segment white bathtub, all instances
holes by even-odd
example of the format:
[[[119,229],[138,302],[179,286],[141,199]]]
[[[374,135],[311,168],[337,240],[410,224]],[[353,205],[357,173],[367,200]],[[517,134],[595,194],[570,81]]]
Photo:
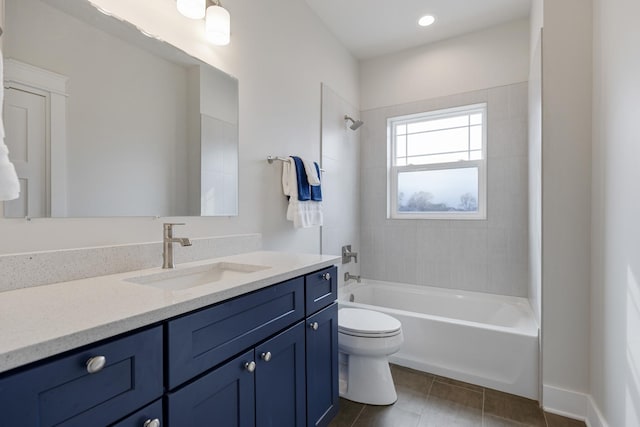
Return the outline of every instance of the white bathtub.
[[[538,327],[528,300],[522,298],[378,281],[363,279],[362,283],[349,284],[339,290],[339,305],[371,309],[390,314],[401,321],[405,340],[402,349],[390,358],[391,362],[404,366],[538,400]]]

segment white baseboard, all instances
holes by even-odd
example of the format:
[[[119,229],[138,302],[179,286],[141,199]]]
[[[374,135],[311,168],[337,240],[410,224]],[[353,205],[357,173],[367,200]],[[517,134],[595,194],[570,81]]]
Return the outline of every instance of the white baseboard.
[[[596,404],[591,395],[559,388],[547,385],[543,385],[543,407],[545,411],[566,417],[584,421],[588,427],[609,427]]]
[[[586,423],[588,427],[609,427],[598,407],[593,399],[591,395],[588,396]]]

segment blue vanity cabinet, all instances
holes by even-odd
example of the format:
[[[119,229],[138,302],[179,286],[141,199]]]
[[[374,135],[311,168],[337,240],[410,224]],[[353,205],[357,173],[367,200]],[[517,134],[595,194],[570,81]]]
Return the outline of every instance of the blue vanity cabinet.
[[[174,392],[169,393],[167,399],[168,423],[169,427],[188,427],[202,425],[221,427],[287,427],[304,426],[306,418],[305,359],[305,333],[304,322],[300,322],[294,326],[280,333]]]
[[[307,317],[308,316],[336,301],[337,297],[338,278],[337,267],[333,266],[307,275],[305,277],[305,305]]]
[[[248,293],[165,321],[159,325],[138,330],[18,369],[0,375],[0,427],[106,427],[191,427],[200,425],[222,427],[326,427],[338,410],[337,291],[337,268],[331,267]]]
[[[163,340],[162,327],[155,327],[104,343],[91,346],[28,368],[10,373],[0,379],[0,427],[87,426],[105,426],[110,425],[162,396],[163,392]]]
[[[307,318],[306,339],[307,423],[307,427],[326,427],[339,411],[338,379],[338,304],[334,301],[332,304]]]

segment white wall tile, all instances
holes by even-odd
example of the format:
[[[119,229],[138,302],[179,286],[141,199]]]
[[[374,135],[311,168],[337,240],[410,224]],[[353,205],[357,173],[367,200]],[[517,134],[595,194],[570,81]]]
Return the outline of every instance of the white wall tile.
[[[369,278],[527,297],[528,247],[527,221],[528,217],[527,126],[527,83],[505,86],[362,112],[366,130],[363,134],[361,150],[361,171],[360,220],[363,243],[361,273]],[[487,101],[489,106],[488,123],[488,142],[487,219],[466,221],[454,220],[392,220],[386,218],[387,195],[386,190],[386,117]]]

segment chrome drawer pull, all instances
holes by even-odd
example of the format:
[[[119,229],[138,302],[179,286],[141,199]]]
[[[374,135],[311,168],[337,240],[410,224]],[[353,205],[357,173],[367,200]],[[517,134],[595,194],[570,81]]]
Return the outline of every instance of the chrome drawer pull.
[[[261,357],[265,362],[269,362],[271,360],[272,356],[271,352],[261,353]]]
[[[327,281],[331,280],[331,276],[329,272],[322,274],[322,278]]]
[[[313,322],[309,324],[309,327],[315,331],[316,330],[318,330],[319,326],[318,322]]]
[[[156,418],[157,419],[149,419],[144,422],[143,427],[160,427],[161,425],[160,420]]]
[[[97,356],[90,358],[86,363],[86,369],[89,374],[93,374],[98,372],[102,370],[106,364],[106,358],[103,356]]]
[[[246,362],[244,366],[247,371],[251,373],[252,373],[255,371],[256,367],[256,363],[253,361],[249,362]]]

